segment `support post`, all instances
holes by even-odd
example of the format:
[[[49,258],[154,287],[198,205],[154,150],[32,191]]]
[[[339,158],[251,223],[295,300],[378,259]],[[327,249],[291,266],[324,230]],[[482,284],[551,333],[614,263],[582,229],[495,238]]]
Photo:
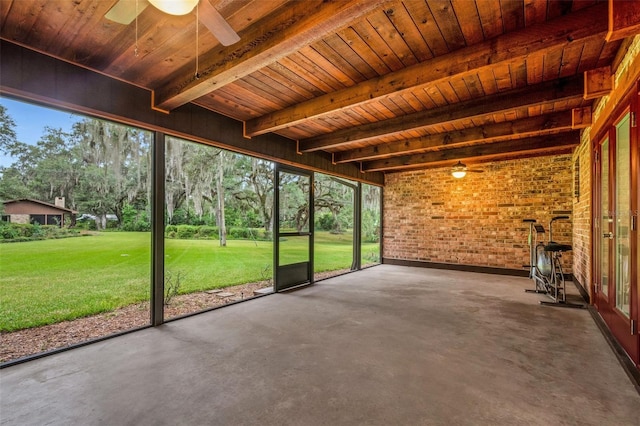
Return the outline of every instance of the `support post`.
[[[165,134],[162,132],[155,132],[154,137],[154,142],[152,148],[152,158],[153,190],[151,195],[152,211],[152,237],[151,288],[151,324],[155,327],[164,323],[164,232],[165,227],[164,220],[165,165]]]

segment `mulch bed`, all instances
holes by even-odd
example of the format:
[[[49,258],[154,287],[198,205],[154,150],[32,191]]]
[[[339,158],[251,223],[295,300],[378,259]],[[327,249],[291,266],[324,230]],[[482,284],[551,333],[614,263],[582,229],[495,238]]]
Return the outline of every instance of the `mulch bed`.
[[[79,319],[7,333],[0,333],[0,363],[11,361],[31,355],[66,347],[90,340],[149,325],[150,321],[149,301],[123,307],[113,311]],[[272,286],[271,280],[224,288],[219,292],[208,291],[175,296],[165,308],[165,320],[250,298],[254,296],[254,291]],[[315,274],[315,281],[348,271],[347,270]]]
[[[120,308],[114,311],[49,325],[0,334],[0,363],[18,359],[26,356],[61,348],[135,328],[145,326],[150,323],[149,301]],[[268,281],[259,282],[224,288],[219,292],[201,292],[175,296],[165,308],[165,320],[253,297],[256,290],[273,285]]]

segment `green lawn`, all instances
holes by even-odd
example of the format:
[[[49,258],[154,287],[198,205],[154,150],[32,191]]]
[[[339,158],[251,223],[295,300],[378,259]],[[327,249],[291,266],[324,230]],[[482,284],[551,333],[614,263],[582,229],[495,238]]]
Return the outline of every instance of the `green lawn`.
[[[107,232],[95,236],[19,243],[0,244],[0,331],[10,331],[63,321],[108,311],[124,306],[149,299],[150,287],[150,233]],[[227,247],[219,247],[217,240],[166,240],[165,254],[166,258],[165,269],[175,276],[179,271],[182,279],[181,293],[217,288],[270,278],[272,274],[272,243],[229,239]],[[316,234],[315,271],[335,270],[350,266],[351,236],[347,234],[336,236],[321,232]],[[303,241],[287,241],[287,249],[294,253],[302,248]],[[373,250],[376,244],[363,245],[363,252]]]

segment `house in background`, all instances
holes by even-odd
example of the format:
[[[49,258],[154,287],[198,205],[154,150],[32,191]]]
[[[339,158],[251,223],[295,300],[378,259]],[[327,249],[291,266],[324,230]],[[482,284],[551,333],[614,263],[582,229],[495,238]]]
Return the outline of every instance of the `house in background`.
[[[42,201],[30,199],[21,199],[6,201],[4,203],[4,210],[3,219],[11,223],[27,224],[30,223],[37,223],[41,225],[56,225],[62,227],[72,225],[75,221],[76,212],[65,207],[65,201],[64,197],[56,197],[55,204],[50,204]]]

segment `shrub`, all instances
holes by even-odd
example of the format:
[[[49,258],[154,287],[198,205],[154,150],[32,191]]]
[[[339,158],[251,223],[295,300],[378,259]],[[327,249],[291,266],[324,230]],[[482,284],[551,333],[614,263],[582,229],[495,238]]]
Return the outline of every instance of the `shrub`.
[[[177,228],[176,234],[177,238],[182,239],[193,239],[197,231],[197,227],[190,225],[178,225]]]
[[[177,226],[175,225],[167,225],[165,229],[165,231],[167,234],[172,233],[176,233],[177,231]]]
[[[228,230],[227,234],[228,238],[233,239],[247,239],[252,238],[252,235],[250,229],[248,228],[233,227]]]
[[[219,238],[218,228],[217,227],[202,225],[204,226],[199,226],[197,230],[197,238],[204,239],[215,239]]]
[[[4,224],[0,225],[0,239],[14,239],[18,237],[19,235],[18,231],[10,224]]]
[[[34,230],[34,225],[30,224],[12,224],[12,225],[18,234],[18,237],[32,237]]]
[[[316,227],[321,230],[330,231],[334,229],[336,225],[336,221],[333,215],[329,212],[325,212],[318,216],[316,220]]]

